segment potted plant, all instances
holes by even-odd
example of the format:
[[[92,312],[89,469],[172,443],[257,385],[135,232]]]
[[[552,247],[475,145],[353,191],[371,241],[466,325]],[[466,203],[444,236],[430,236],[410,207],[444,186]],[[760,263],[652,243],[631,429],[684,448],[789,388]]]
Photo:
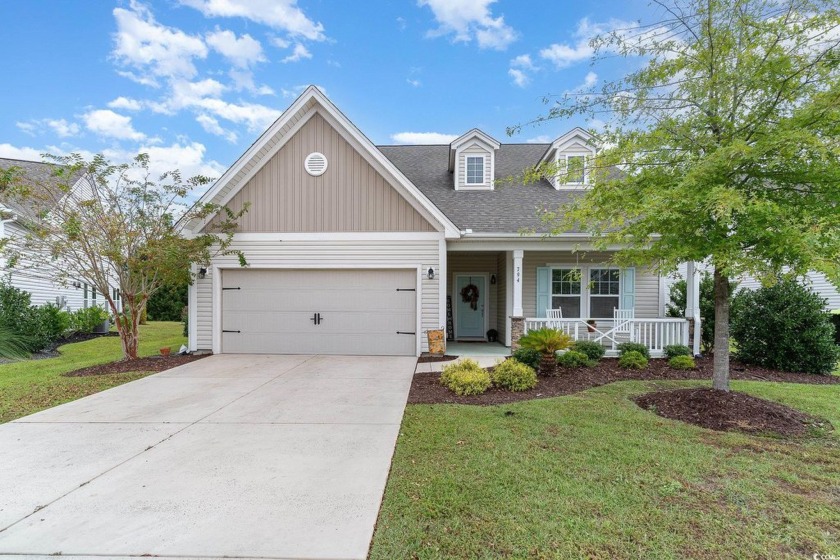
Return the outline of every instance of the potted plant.
[[[587,329],[589,333],[594,333],[597,327],[597,324],[595,319],[589,319],[586,321],[587,325]]]

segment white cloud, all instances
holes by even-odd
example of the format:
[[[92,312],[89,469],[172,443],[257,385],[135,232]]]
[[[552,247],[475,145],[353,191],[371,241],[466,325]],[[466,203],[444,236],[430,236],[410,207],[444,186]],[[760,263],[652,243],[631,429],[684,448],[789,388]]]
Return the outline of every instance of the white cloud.
[[[449,144],[459,136],[455,135],[435,132],[398,132],[390,136],[392,140],[400,144]]]
[[[284,63],[297,62],[303,59],[311,59],[312,55],[306,47],[302,43],[297,43],[294,47],[292,54],[286,57],[281,61]]]
[[[504,22],[504,16],[494,17],[489,7],[497,0],[418,0],[418,5],[427,6],[431,9],[439,25],[438,29],[430,31],[428,35],[433,37],[454,34],[454,42],[468,42],[475,40],[480,48],[488,48],[503,50],[510,44],[518,38],[518,33]]]
[[[421,87],[422,83],[421,81],[417,79],[407,78],[407,83],[413,87],[417,88],[417,87]]]
[[[118,114],[108,109],[92,110],[83,116],[87,129],[102,136],[123,140],[129,140],[138,141],[146,138],[145,134],[135,130],[132,124],[130,117]]]
[[[231,69],[228,73],[233,82],[235,89],[239,91],[246,90],[256,95],[272,95],[275,93],[273,89],[265,84],[261,85],[256,85],[253,72],[246,69]]]
[[[598,80],[598,76],[595,72],[589,71],[584,79],[584,81],[578,89],[584,90],[585,89],[589,89],[593,87],[597,84]]]
[[[223,137],[231,143],[236,143],[237,139],[237,133],[225,129],[219,124],[218,120],[209,115],[201,114],[196,117],[196,121],[200,124],[205,131],[212,134]]]
[[[284,31],[291,35],[317,41],[325,40],[323,24],[314,22],[306,16],[298,6],[296,0],[180,0],[181,4],[189,6],[200,11],[207,17],[240,17]]]
[[[579,21],[573,36],[576,40],[572,44],[564,43],[555,43],[540,51],[540,57],[553,63],[557,69],[565,68],[579,62],[591,59],[595,51],[589,43],[594,37],[616,31],[625,34],[634,28],[638,28],[638,24],[616,19],[611,19],[605,22],[590,22],[586,17]],[[652,39],[654,35],[645,34],[639,35],[638,40],[645,40]]]
[[[307,84],[301,84],[287,88],[282,88],[281,91],[282,96],[287,99],[294,99],[301,95],[306,88],[309,87]],[[328,97],[329,96],[325,87],[319,85],[315,85],[316,88],[320,90],[321,93]]]
[[[131,0],[129,9],[115,8],[113,12],[117,25],[113,55],[119,63],[134,68],[134,72],[127,71],[122,74],[141,83],[154,86],[155,80],[146,76],[175,77],[193,78],[197,72],[193,60],[197,58],[202,59],[207,56],[207,47],[201,37],[190,35],[179,29],[161,25],[155,19],[149,8],[135,0]]]
[[[79,134],[80,128],[77,123],[69,122],[64,119],[45,119],[44,123],[52,129],[58,136],[63,138],[75,136]]]
[[[518,56],[511,60],[510,64],[512,67],[516,67],[528,70],[532,70],[536,69],[529,54],[524,54]]]
[[[21,121],[15,123],[17,128],[23,132],[32,136],[34,136],[38,128],[37,124],[30,122],[19,122]]]
[[[404,31],[407,27],[407,23],[406,19],[399,15],[396,19],[397,26],[400,31]]]
[[[525,143],[551,143],[554,139],[547,135],[540,135],[535,137],[527,139]]]
[[[221,54],[235,65],[241,68],[246,68],[258,62],[265,61],[261,43],[247,34],[237,37],[235,33],[229,30],[221,30],[217,27],[215,32],[206,34],[206,43],[213,49]]]
[[[17,147],[7,143],[2,143],[0,146],[0,157],[4,158],[33,161],[42,161],[42,153],[53,153],[48,149],[41,149],[41,150],[29,147]]]
[[[132,111],[136,111],[142,109],[142,105],[140,101],[122,96],[116,98],[107,104],[108,107],[114,109],[119,109]]]
[[[279,37],[270,37],[270,43],[276,47],[283,49],[290,47],[290,42],[286,39]]]
[[[530,78],[524,71],[514,68],[510,68],[508,71],[508,75],[513,79],[513,83],[519,87],[523,87],[527,86],[530,82]]]

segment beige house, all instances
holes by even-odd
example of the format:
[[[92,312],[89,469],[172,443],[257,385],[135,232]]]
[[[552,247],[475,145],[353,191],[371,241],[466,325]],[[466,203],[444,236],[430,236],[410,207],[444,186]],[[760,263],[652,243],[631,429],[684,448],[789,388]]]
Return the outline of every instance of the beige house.
[[[618,268],[610,264],[610,253],[595,252],[586,233],[571,231],[548,237],[537,211],[554,208],[588,188],[587,158],[596,152],[589,133],[576,128],[550,144],[505,144],[474,128],[448,145],[376,146],[315,87],[309,87],[201,199],[239,210],[248,202],[251,207],[240,221],[233,248],[243,251],[249,266],[240,268],[236,257],[219,257],[201,269],[189,295],[190,350],[220,353],[299,353],[416,355],[427,350],[426,331],[445,327],[449,340],[482,342],[494,338],[510,348],[521,331],[549,324],[577,337],[597,340],[612,350],[617,342],[632,340],[646,343],[655,353],[667,344],[688,343],[689,320],[664,318],[666,298],[664,278],[644,268]],[[557,161],[568,167],[566,183],[549,176],[535,184],[523,185],[515,178],[541,161]],[[213,217],[185,225],[187,234],[213,230]]]

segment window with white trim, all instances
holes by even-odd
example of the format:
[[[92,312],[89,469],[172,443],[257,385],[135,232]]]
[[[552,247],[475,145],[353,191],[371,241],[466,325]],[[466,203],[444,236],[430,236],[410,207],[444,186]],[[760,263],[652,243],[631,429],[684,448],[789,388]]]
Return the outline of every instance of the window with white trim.
[[[466,185],[481,185],[485,184],[485,156],[473,156],[469,155],[465,157],[466,169]]]
[[[582,185],[587,183],[586,157],[583,155],[561,155],[558,156],[558,160],[561,184],[576,185]]]
[[[589,271],[589,314],[591,318],[612,319],[614,315],[613,310],[620,307],[620,270],[616,268],[591,268]]]
[[[551,290],[551,305],[552,309],[561,309],[563,318],[580,318],[582,310],[582,298],[581,269],[573,268],[553,268],[551,271],[552,275]]]

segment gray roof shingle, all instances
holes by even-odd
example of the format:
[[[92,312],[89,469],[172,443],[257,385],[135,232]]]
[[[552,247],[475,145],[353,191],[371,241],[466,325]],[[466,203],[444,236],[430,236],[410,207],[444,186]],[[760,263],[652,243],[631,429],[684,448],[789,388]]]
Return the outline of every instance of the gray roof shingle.
[[[495,156],[495,178],[498,182],[494,190],[455,191],[453,181],[453,175],[448,171],[449,145],[414,145],[378,146],[381,152],[434,204],[461,230],[470,229],[474,232],[497,233],[518,233],[524,230],[545,233],[549,229],[538,217],[538,208],[555,209],[579,194],[574,191],[556,191],[547,180],[524,185],[520,179],[524,170],[537,164],[548,149],[549,144],[502,144]],[[505,180],[512,177],[520,177],[511,181]]]
[[[0,158],[0,169],[6,170],[14,167],[24,180],[29,183],[33,190],[38,190],[42,193],[48,193],[56,195],[60,194],[62,184],[68,183],[65,178],[56,176],[56,164],[4,158]],[[19,199],[0,193],[0,204],[19,214],[26,216],[34,216],[35,210],[32,203],[24,199]],[[70,184],[76,183],[83,174],[79,172],[71,179]],[[41,199],[43,197],[39,196],[35,198]]]

